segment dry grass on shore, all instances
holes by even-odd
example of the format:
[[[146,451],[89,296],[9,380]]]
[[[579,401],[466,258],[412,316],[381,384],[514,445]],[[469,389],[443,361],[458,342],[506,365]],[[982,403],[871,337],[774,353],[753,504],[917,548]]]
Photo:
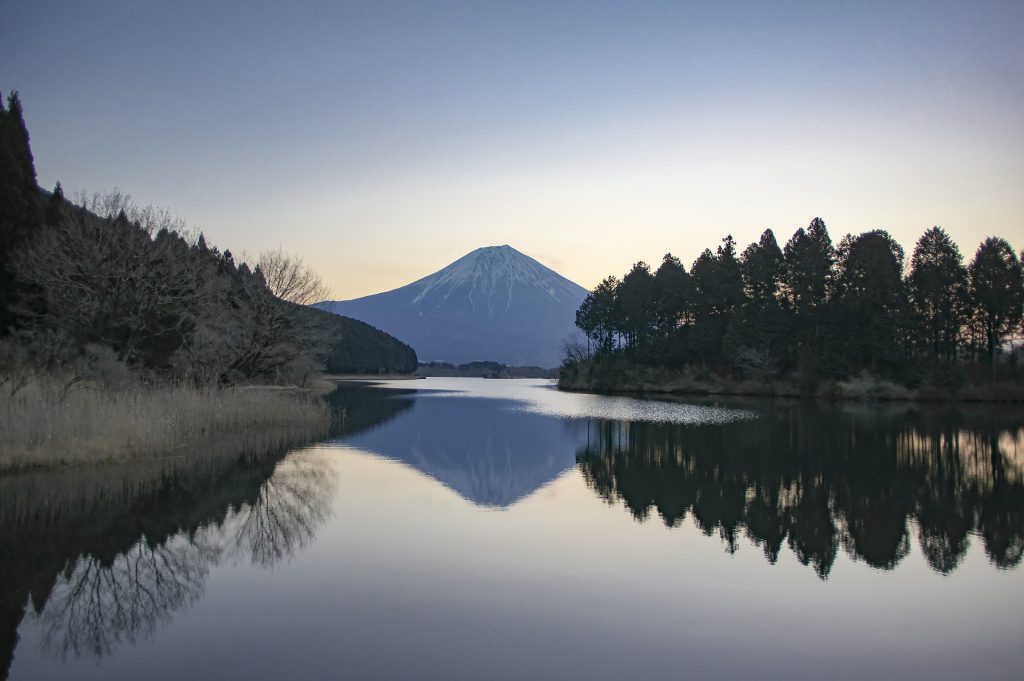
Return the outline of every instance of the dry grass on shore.
[[[36,467],[56,467],[78,464],[171,456],[197,438],[253,429],[302,427],[325,432],[329,421],[328,408],[324,403],[302,392],[253,388],[215,390],[174,387],[85,388],[68,392],[60,382],[41,380],[26,386],[12,395],[0,391],[0,471]]]

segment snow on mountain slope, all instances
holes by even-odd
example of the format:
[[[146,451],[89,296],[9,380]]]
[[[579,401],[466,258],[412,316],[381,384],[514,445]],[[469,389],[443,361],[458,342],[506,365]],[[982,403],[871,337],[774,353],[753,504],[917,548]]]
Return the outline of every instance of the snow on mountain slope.
[[[347,301],[329,301],[318,305],[323,309],[364,321],[393,335],[414,347],[421,361],[443,361],[460,363],[477,360],[489,360],[515,365],[557,366],[560,360],[561,341],[574,331],[575,313],[588,291],[508,245],[479,248],[437,272],[395,290]]]

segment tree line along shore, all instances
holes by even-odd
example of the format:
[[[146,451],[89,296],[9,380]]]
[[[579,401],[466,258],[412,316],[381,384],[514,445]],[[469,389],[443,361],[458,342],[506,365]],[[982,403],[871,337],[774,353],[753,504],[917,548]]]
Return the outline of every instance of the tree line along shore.
[[[741,252],[730,235],[715,250],[705,249],[688,270],[679,259],[668,253],[656,270],[639,261],[623,278],[607,277],[586,298],[575,317],[582,336],[567,342],[558,385],[564,389],[640,392],[735,394],[870,399],[1024,401],[1024,384],[1018,365],[1024,303],[1024,270],[1016,250],[1003,237],[986,238],[966,264],[957,245],[941,227],[929,228],[916,243],[907,269],[904,248],[882,229],[846,236],[834,245],[824,221],[817,217],[780,247],[771,228]]]
[[[312,308],[308,305],[328,297],[320,279],[297,259],[280,251],[260,254],[252,263],[237,260],[230,250],[220,250],[165,209],[138,206],[118,190],[67,200],[59,183],[49,192],[39,188],[22,105],[15,91],[0,103],[0,434],[0,469],[156,455],[178,445],[190,433],[293,424],[304,427],[325,423],[325,407],[311,396],[319,372],[342,374],[410,373],[419,365],[413,348],[369,325]],[[253,386],[294,386],[293,390],[253,390]]]

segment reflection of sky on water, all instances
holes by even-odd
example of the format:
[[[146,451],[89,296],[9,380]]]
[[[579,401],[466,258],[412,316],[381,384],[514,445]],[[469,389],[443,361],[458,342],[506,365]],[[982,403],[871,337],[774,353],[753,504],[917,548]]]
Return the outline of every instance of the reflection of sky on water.
[[[441,397],[457,397],[471,393],[474,398],[509,400],[517,403],[512,409],[547,416],[576,419],[593,419],[682,424],[720,424],[746,419],[756,418],[756,412],[744,409],[689,404],[677,401],[643,399],[621,396],[609,396],[559,391],[550,380],[532,380],[500,381],[485,379],[447,379],[439,378],[421,386],[419,381],[393,381],[382,383],[384,387],[420,390],[424,396]]]
[[[431,379],[385,382],[371,389],[385,394],[396,389],[393,400],[412,401],[412,407],[376,428],[339,439],[345,444],[403,462],[445,484],[470,501],[483,506],[506,507],[527,496],[576,464],[576,453],[587,445],[591,421],[597,419],[708,425],[755,417],[750,411],[676,403],[559,392],[548,381],[499,381],[483,379]]]

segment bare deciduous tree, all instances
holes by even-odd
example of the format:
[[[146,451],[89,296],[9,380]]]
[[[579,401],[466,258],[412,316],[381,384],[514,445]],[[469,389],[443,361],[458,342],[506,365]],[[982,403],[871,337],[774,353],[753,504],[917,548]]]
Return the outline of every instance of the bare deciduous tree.
[[[770,342],[766,340],[754,346],[746,346],[739,349],[735,357],[735,366],[757,380],[770,383],[776,375],[778,370],[778,359],[773,351]]]
[[[303,263],[301,258],[287,254],[281,249],[259,253],[258,266],[271,292],[278,298],[301,305],[309,305],[326,300],[329,296],[329,290],[320,277]]]
[[[97,343],[117,348],[120,358],[135,364],[161,363],[182,341],[197,294],[196,272],[186,242],[175,233],[180,225],[165,210],[135,207],[128,197],[117,192],[82,198],[82,206],[70,211],[59,224],[44,231],[17,253],[16,272],[32,295],[25,298],[19,311],[37,340],[48,329],[60,331],[79,342]],[[129,213],[142,222],[132,222]]]

